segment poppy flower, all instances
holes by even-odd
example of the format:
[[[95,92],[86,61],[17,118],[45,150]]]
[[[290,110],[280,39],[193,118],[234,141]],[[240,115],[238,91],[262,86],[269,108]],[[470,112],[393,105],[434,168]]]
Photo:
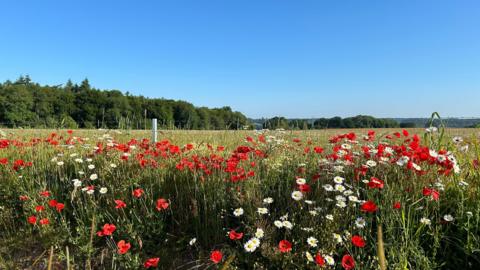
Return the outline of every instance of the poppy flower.
[[[377,210],[378,209],[376,204],[372,201],[365,201],[361,206],[361,211],[372,213],[376,212]]]
[[[238,240],[242,239],[243,235],[243,233],[237,233],[236,231],[232,230],[229,233],[229,238],[232,240]]]
[[[65,205],[62,203],[57,203],[55,207],[58,212],[60,212],[64,209]]]
[[[0,160],[0,164],[5,165],[9,164],[8,163],[8,159],[6,158],[1,158]]]
[[[352,236],[351,240],[354,246],[362,248],[365,247],[365,241],[362,237],[358,235],[353,235],[355,236]]]
[[[395,202],[393,205],[393,209],[400,209],[401,207],[401,203],[399,202]]]
[[[372,189],[376,189],[375,188],[379,189],[383,189],[384,185],[384,181],[375,177],[371,177],[371,179],[368,183],[367,185]]]
[[[48,225],[50,223],[48,218],[44,218],[42,219],[38,222],[42,225]]]
[[[315,259],[315,263],[320,266],[324,266],[325,264],[325,260],[321,255],[320,253],[317,253],[314,259]]]
[[[35,207],[35,211],[37,212],[41,212],[45,211],[45,207],[40,205],[39,205]]]
[[[118,252],[119,254],[123,254],[127,253],[130,248],[131,248],[131,244],[127,242],[123,241],[125,240],[120,240],[117,244]]]
[[[306,184],[302,184],[298,185],[298,188],[301,192],[306,193],[310,192],[311,190],[311,189],[310,185]]]
[[[118,209],[125,208],[127,206],[126,203],[121,200],[115,200],[116,205],[115,208]]]
[[[159,262],[160,258],[156,257],[157,258],[149,258],[146,262],[145,260],[144,266],[145,268],[156,267],[157,267]]]
[[[292,243],[287,240],[281,240],[279,243],[278,248],[279,246],[280,252],[284,253],[289,252],[290,252],[292,248]]]
[[[169,202],[165,199],[161,198],[157,200],[156,205],[156,209],[159,211],[167,209],[169,206]]]
[[[52,199],[53,200],[50,200],[48,204],[49,204],[50,207],[56,207],[56,206],[58,202],[56,200]]]
[[[132,195],[137,198],[139,198],[143,195],[144,191],[144,190],[140,188],[136,188],[138,189],[133,190]]]
[[[49,197],[51,195],[49,191],[47,190],[40,192],[40,196],[45,197]]]
[[[28,223],[32,224],[36,224],[37,220],[37,217],[35,216],[30,216],[30,218],[29,216],[27,220],[28,222]]]
[[[107,223],[103,225],[102,231],[97,232],[97,235],[100,236],[107,236],[112,235],[115,230],[116,230],[116,226],[113,224],[109,224]]]
[[[342,261],[342,267],[347,270],[350,270],[355,268],[355,262],[353,258],[353,257],[348,254],[347,254],[343,256]]]
[[[439,193],[437,190],[424,187],[422,192],[424,196],[430,196],[433,200],[438,201],[439,199],[440,194]]]
[[[212,251],[210,255],[210,259],[213,263],[217,264],[222,261],[223,256],[222,252],[218,250],[213,250],[215,251]]]
[[[24,195],[20,195],[19,198],[21,201],[27,201],[28,200],[28,196]]]

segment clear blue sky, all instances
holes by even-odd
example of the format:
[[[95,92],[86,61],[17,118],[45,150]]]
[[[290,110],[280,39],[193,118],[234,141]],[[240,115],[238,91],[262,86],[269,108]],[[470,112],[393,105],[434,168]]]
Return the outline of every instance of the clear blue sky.
[[[22,74],[29,74],[33,80],[45,84],[61,84],[70,78],[78,83],[87,76],[93,86],[104,89],[117,89],[150,97],[161,97],[186,100],[198,106],[229,106],[251,117],[282,115],[289,117],[324,117],[368,114],[380,117],[428,117],[432,111],[438,111],[444,116],[480,116],[480,1],[451,0],[411,1],[271,0],[171,1],[88,1],[12,0],[0,2],[0,80],[15,79]]]

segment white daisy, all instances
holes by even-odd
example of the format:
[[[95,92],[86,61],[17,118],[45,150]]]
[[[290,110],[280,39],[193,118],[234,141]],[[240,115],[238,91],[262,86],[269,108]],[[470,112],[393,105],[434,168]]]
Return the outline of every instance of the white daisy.
[[[318,241],[316,238],[312,237],[308,237],[307,240],[308,245],[311,247],[317,247]]]
[[[278,228],[282,228],[283,226],[283,225],[282,221],[278,220],[276,220],[275,222],[274,220],[274,225]]]
[[[323,188],[327,191],[333,191],[334,190],[332,185],[328,184],[324,185],[323,184]]]
[[[443,218],[445,221],[450,222],[454,220],[454,217],[452,215],[448,214],[446,215],[444,215]]]
[[[366,163],[367,166],[370,167],[374,167],[378,164],[376,162],[372,160],[368,160]]]
[[[268,214],[268,209],[266,208],[258,208],[257,210],[257,214],[258,213],[262,215]]]
[[[336,242],[338,243],[342,243],[343,241],[343,240],[340,234],[333,233],[333,237]]]
[[[420,219],[420,222],[425,225],[429,225],[431,224],[431,220],[427,218],[423,217]]]
[[[74,187],[79,187],[83,184],[82,183],[81,181],[77,179],[74,179],[72,180]]]
[[[307,261],[312,262],[314,262],[314,259],[312,255],[307,251],[305,253],[307,260]]]
[[[337,184],[341,184],[343,183],[345,179],[343,177],[337,176],[335,176],[333,181]]]
[[[265,198],[263,201],[263,203],[268,204],[274,203],[272,202],[274,201],[273,198],[269,197]]]
[[[282,226],[288,229],[292,229],[293,228],[293,224],[289,221],[286,220],[282,222]]]
[[[255,233],[255,237],[259,239],[263,238],[264,236],[264,230],[260,228],[257,228],[256,232]]]
[[[366,226],[366,222],[364,218],[360,217],[359,217],[355,220],[355,224],[357,228],[364,228]]]
[[[306,180],[303,178],[298,178],[297,180],[296,178],[296,182],[299,186],[300,185],[306,184]]]
[[[295,191],[293,192],[292,192],[291,196],[295,201],[299,201],[302,200],[303,196],[303,193],[299,191]]]
[[[335,186],[335,190],[339,192],[344,192],[346,189],[343,185],[337,184]]]
[[[244,212],[243,208],[238,208],[234,210],[233,213],[234,216],[238,217],[244,214]]]
[[[333,266],[335,263],[335,261],[332,256],[329,255],[325,255],[324,258],[327,264],[331,266]]]

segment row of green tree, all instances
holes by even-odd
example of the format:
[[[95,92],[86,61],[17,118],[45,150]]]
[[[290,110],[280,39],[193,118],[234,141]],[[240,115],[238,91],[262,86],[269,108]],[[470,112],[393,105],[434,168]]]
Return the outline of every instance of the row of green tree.
[[[54,86],[42,85],[32,82],[28,76],[22,76],[14,82],[8,80],[0,84],[0,126],[14,127],[77,128],[122,128],[137,129],[150,128],[152,118],[158,118],[158,124],[161,128],[200,129],[241,129],[250,122],[241,112],[235,112],[229,107],[216,108],[196,107],[189,102],[130,95],[127,91],[126,95],[117,90],[101,90],[91,87],[87,79],[83,80],[80,85],[73,83],[69,80],[66,84]]]
[[[402,126],[398,122],[392,119],[387,119],[377,118],[370,116],[358,115],[358,116],[343,118],[339,117],[312,119],[287,119],[283,117],[275,117],[268,119],[264,119],[261,124],[264,129],[277,129],[281,128],[286,129],[316,129],[339,128],[393,128]]]

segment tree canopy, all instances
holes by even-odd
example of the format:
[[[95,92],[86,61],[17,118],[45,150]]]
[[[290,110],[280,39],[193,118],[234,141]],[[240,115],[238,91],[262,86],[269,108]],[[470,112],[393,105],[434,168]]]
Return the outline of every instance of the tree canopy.
[[[160,128],[203,129],[241,129],[249,123],[247,118],[242,113],[234,111],[229,107],[216,108],[196,107],[190,103],[183,101],[178,101],[160,98],[149,98],[141,96],[133,96],[128,93],[124,94],[118,90],[101,90],[92,87],[87,79],[83,80],[79,85],[69,80],[63,85],[52,86],[35,83],[27,76],[22,76],[14,82],[8,80],[0,84],[0,125],[7,127],[58,128],[127,128],[138,129],[149,128],[151,124],[150,118],[157,118]]]

